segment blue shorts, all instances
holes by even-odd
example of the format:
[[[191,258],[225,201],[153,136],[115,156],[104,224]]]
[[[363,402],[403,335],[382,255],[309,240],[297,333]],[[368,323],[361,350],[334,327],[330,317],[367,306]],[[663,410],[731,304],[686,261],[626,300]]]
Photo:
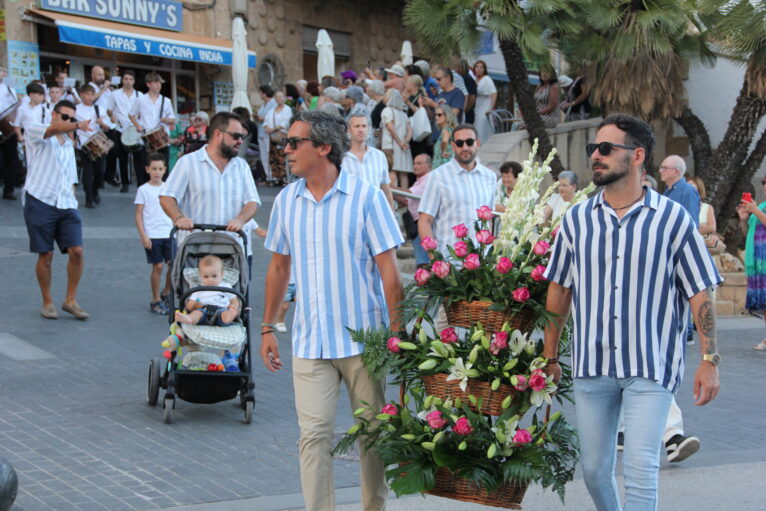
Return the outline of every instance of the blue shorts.
[[[152,249],[145,249],[147,261],[150,264],[155,264],[164,262],[169,263],[172,259],[172,240],[169,238],[160,238],[162,239],[153,238],[151,239],[152,245]]]
[[[291,283],[288,286],[285,297],[284,296],[283,302],[295,302],[296,296],[296,289],[295,284]]]
[[[55,241],[62,253],[66,253],[69,247],[79,247],[83,245],[81,217],[77,209],[60,209],[45,203],[26,193],[24,208],[24,218],[30,241],[30,252],[37,253],[47,253],[53,251]]]

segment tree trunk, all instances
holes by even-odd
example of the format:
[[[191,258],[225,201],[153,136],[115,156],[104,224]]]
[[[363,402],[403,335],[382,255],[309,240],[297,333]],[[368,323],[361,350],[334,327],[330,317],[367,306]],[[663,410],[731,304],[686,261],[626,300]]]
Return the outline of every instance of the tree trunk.
[[[695,175],[699,176],[704,174],[709,162],[712,152],[711,144],[708,132],[703,122],[696,116],[688,105],[683,108],[680,115],[674,119],[681,127],[688,138],[692,150]]]
[[[764,131],[743,165],[737,169],[737,173],[733,175],[730,181],[730,188],[727,193],[720,212],[716,217],[717,222],[730,222],[733,217],[732,213],[734,212],[741,199],[742,192],[753,192],[752,179],[755,174],[766,157],[766,131]]]
[[[530,143],[534,143],[534,139],[537,138],[539,147],[538,154],[544,159],[553,148],[541,118],[537,111],[532,91],[528,82],[528,73],[521,49],[515,41],[511,39],[505,38],[500,40],[500,46],[506,66],[506,72],[510,81],[510,85],[517,100],[528,132]],[[555,178],[564,168],[557,154],[551,162],[552,173]]]

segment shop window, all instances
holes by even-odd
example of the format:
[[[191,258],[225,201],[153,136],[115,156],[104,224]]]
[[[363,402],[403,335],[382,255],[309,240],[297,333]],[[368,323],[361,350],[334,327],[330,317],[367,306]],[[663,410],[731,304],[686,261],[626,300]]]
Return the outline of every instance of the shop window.
[[[176,87],[177,109],[178,115],[183,115],[190,114],[198,110],[196,93],[195,92],[195,77],[190,75],[176,74]]]

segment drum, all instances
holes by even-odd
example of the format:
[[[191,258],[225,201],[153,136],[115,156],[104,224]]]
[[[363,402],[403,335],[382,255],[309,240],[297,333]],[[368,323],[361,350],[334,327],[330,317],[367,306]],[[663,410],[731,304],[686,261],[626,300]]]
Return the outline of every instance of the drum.
[[[130,125],[121,133],[121,142],[127,152],[134,152],[139,150],[142,148],[141,137],[134,125]]]
[[[106,134],[102,131],[97,131],[84,143],[82,145],[81,149],[92,161],[96,161],[101,158],[107,155],[107,153],[114,147],[114,142],[108,138]]]
[[[169,146],[169,137],[163,126],[159,126],[145,133],[142,137],[146,146],[147,152],[152,152],[161,150]]]

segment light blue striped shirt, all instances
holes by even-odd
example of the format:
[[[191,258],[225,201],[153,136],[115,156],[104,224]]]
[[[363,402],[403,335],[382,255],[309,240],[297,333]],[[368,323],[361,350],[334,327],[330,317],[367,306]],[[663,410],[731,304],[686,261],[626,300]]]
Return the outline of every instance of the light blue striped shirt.
[[[722,280],[691,217],[682,206],[645,187],[647,196],[620,219],[603,197],[603,191],[587,201],[574,206],[564,215],[545,276],[550,280],[572,290],[572,312],[574,320],[573,371],[575,377],[609,376],[615,378],[641,377],[653,380],[674,393],[683,377],[685,340],[690,298],[704,289],[717,286]]]
[[[275,198],[265,245],[269,251],[291,256],[292,274],[295,279],[297,302],[292,332],[294,357],[310,359],[337,359],[361,354],[364,345],[353,342],[347,329],[381,328],[389,323],[382,281],[374,257],[403,243],[398,224],[384,195],[380,189],[342,170],[332,189],[317,203],[303,179],[290,184]]]
[[[454,158],[431,172],[418,211],[434,217],[432,228],[439,249],[446,259],[450,257],[446,245],[453,245],[457,241],[452,230],[455,225],[465,224],[472,236],[476,236],[473,227],[477,217],[476,210],[483,206],[494,208],[495,202],[496,176],[494,172],[477,162],[476,167],[469,172],[462,168]]]
[[[260,205],[260,200],[249,166],[244,159],[237,157],[232,158],[221,173],[208,154],[205,145],[201,149],[180,158],[167,179],[161,195],[174,198],[185,215],[196,223],[201,223],[225,225],[237,216],[247,203],[254,202]]]
[[[345,154],[341,166],[342,170],[358,177],[375,186],[390,183],[387,160],[383,151],[367,145],[367,149],[361,162],[358,157],[350,151]]]
[[[26,192],[42,202],[60,209],[75,209],[79,206],[73,190],[73,185],[78,182],[74,146],[68,134],[62,134],[63,144],[56,135],[45,138],[45,133],[49,126],[45,124],[36,123],[27,127],[25,131],[25,147],[29,154],[27,154],[28,169],[24,188]]]

